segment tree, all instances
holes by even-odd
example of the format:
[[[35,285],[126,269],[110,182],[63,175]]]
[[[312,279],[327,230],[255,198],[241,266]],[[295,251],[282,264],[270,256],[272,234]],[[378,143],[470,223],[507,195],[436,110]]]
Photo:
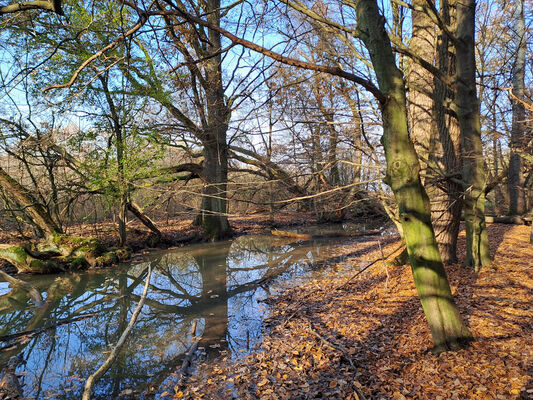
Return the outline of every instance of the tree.
[[[212,240],[227,237],[231,232],[227,217],[228,148],[227,134],[231,113],[231,99],[226,96],[222,66],[223,53],[221,35],[215,30],[188,24],[182,24],[176,17],[176,9],[187,8],[179,1],[177,5],[164,3],[159,4],[160,11],[153,11],[152,16],[160,15],[164,24],[166,39],[161,38],[155,29],[154,34],[157,41],[170,40],[174,52],[181,55],[184,61],[177,66],[173,66],[176,87],[183,87],[182,94],[189,90],[192,95],[192,111],[187,110],[187,104],[180,105],[180,101],[174,101],[171,89],[163,86],[163,81],[168,81],[168,77],[160,78],[154,64],[154,55],[149,54],[147,47],[140,48],[149,64],[147,74],[131,63],[121,65],[122,71],[139,95],[150,96],[161,103],[175,119],[197,139],[203,147],[204,160],[202,177],[204,181],[201,208],[196,222],[204,228],[206,238]],[[221,1],[208,0],[197,8],[191,7],[190,12],[196,13],[198,19],[204,18],[210,26],[220,26],[222,14]],[[147,13],[141,6],[133,6],[141,16]],[[160,54],[161,60],[168,61],[170,54]],[[189,89],[183,88],[185,79],[189,79]],[[186,74],[179,76],[183,66],[188,70]]]
[[[456,3],[457,21],[455,39],[457,73],[455,99],[454,103],[458,119],[461,137],[463,167],[462,176],[464,196],[464,208],[467,243],[465,264],[477,271],[482,267],[491,264],[488,239],[485,221],[485,195],[486,183],[481,136],[480,107],[477,95],[476,79],[475,44],[475,0]]]
[[[420,166],[414,146],[409,137],[405,89],[401,71],[397,68],[389,38],[376,2],[372,0],[359,0],[356,8],[358,25],[362,39],[369,52],[380,88],[387,101],[382,103],[383,129],[383,141],[387,162],[386,182],[394,192],[398,207],[408,253],[418,294],[433,336],[434,350],[439,352],[460,347],[471,339],[471,334],[462,321],[454,302],[438,249],[431,221],[429,200],[419,177]]]
[[[524,140],[525,108],[523,103],[524,97],[525,62],[526,48],[525,25],[524,0],[516,0],[513,18],[514,25],[513,34],[514,50],[516,55],[514,61],[512,75],[512,122],[510,148],[511,150],[508,173],[508,182],[510,203],[509,206],[509,214],[514,215],[519,214],[524,212],[524,200],[522,170],[522,162],[520,154],[524,146]]]
[[[15,246],[3,245],[0,249],[0,257],[12,263],[20,272],[39,273],[46,273],[86,268],[90,266],[106,265],[129,258],[129,252],[125,250],[107,249],[99,240],[91,238],[78,238],[63,234],[62,228],[53,219],[45,204],[43,204],[27,189],[10,176],[4,169],[0,168],[0,185],[21,207],[33,222],[44,235],[44,239],[36,246],[25,245],[21,246]],[[0,14],[5,14],[34,9],[53,11],[59,15],[63,14],[60,1],[36,1],[32,2],[18,3],[0,8]]]
[[[457,262],[456,251],[462,205],[461,195],[462,187],[450,177],[460,176],[459,132],[457,120],[447,105],[453,98],[448,82],[455,73],[455,57],[448,35],[433,22],[425,1],[414,1],[412,12],[412,37],[410,43],[410,51],[432,66],[434,58],[439,74],[434,74],[414,58],[411,59],[408,81],[409,87],[409,107],[411,136],[415,142],[415,146],[421,162],[423,182],[431,202],[432,222],[443,263],[448,264]],[[444,1],[441,5],[441,16],[445,24],[449,26],[452,22],[449,1]]]

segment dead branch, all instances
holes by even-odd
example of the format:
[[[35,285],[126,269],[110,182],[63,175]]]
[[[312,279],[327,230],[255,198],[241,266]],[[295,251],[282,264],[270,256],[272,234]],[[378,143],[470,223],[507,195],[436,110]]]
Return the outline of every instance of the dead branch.
[[[82,398],[82,400],[90,400],[93,386],[108,369],[113,363],[120,352],[140,313],[146,299],[152,271],[151,265],[149,265],[143,292],[138,304],[131,317],[129,324],[123,332],[119,339],[106,360],[87,380],[85,386]]]

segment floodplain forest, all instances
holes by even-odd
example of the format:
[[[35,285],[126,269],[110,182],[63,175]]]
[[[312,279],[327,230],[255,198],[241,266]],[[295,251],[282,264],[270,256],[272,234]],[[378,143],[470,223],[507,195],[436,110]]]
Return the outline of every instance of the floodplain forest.
[[[231,0],[7,0],[0,3],[0,284],[0,398],[161,398],[524,399],[533,397],[532,357],[533,221],[533,8],[523,0]]]

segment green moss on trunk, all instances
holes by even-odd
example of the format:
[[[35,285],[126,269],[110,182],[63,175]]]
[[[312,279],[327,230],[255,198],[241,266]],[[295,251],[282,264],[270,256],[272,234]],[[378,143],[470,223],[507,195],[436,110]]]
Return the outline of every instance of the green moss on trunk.
[[[384,19],[380,14],[376,0],[359,0],[356,8],[358,24],[362,39],[369,52],[375,70],[380,90],[387,99],[382,103],[383,133],[382,142],[384,146],[387,165],[386,183],[390,186],[395,196],[399,211],[399,216],[418,294],[432,334],[434,349],[438,354],[445,350],[458,348],[471,340],[472,336],[460,316],[459,311],[454,302],[443,264],[440,256],[431,222],[431,213],[429,199],[419,177],[420,167],[414,146],[409,136],[407,116],[406,98],[403,75],[396,65],[389,38],[384,26]]]
[[[19,272],[37,274],[57,273],[63,271],[77,271],[89,268],[104,267],[126,261],[130,256],[129,250],[121,248],[106,248],[98,239],[73,237],[57,233],[50,236],[38,245],[36,249],[31,249],[27,246],[4,246],[0,248],[0,257],[6,260],[15,266]]]

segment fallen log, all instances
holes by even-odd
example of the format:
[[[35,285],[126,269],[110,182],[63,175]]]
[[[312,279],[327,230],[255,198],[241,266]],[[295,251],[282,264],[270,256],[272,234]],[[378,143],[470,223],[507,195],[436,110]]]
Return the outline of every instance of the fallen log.
[[[488,223],[515,224],[513,225],[531,225],[532,221],[533,221],[533,217],[529,216],[491,216],[487,215],[485,218],[485,222]],[[464,216],[461,216],[461,221],[464,221]]]
[[[530,225],[533,219],[533,217],[519,216],[486,216],[485,219],[487,223],[498,223],[505,224],[526,225]]]
[[[19,246],[9,245],[0,245],[0,257],[15,266],[20,273],[42,274],[82,270],[95,267],[103,267],[125,261],[131,256],[129,250],[121,248],[108,248],[96,238],[83,238],[54,233],[35,246],[23,245]]]
[[[274,236],[283,237],[287,237],[305,240],[310,240],[314,237],[313,236],[309,234],[300,234],[295,232],[276,230],[271,230],[271,234]]]
[[[378,235],[382,232],[379,230],[373,230],[361,232],[336,232],[320,234],[312,235],[313,234],[298,233],[289,231],[275,230],[271,230],[271,235],[279,237],[286,237],[304,240],[318,239],[325,238],[348,237],[358,237]]]

